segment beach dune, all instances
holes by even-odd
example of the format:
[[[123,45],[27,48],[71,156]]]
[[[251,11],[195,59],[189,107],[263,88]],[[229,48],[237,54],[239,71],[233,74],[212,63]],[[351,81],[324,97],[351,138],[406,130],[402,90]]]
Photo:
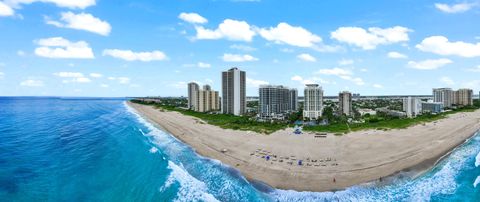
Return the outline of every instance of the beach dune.
[[[239,170],[246,178],[263,182],[273,187],[281,189],[291,189],[299,191],[323,191],[338,190],[354,185],[377,180],[405,170],[424,171],[430,168],[443,156],[472,136],[480,127],[480,111],[453,114],[444,119],[434,122],[413,126],[406,129],[382,131],[374,130],[359,131],[340,136],[329,134],[325,137],[317,136],[313,133],[306,133],[294,136],[292,128],[279,131],[269,135],[258,134],[254,132],[230,130],[207,124],[196,118],[169,111],[161,111],[151,106],[135,104],[128,101],[128,105],[134,108],[141,115],[192,147],[201,155],[218,160]]]

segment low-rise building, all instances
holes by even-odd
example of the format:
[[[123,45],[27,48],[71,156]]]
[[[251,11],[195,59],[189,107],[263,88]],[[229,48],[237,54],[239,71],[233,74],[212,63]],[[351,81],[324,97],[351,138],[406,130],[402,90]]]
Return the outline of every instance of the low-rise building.
[[[438,113],[442,112],[442,111],[444,107],[443,102],[423,102],[421,103],[422,107],[422,111],[425,112],[434,113]]]

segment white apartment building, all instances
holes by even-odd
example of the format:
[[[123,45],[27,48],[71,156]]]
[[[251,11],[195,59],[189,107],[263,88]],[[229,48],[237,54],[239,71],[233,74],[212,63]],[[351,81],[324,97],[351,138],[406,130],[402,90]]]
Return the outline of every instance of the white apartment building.
[[[409,97],[403,99],[403,110],[409,118],[414,117],[415,117],[420,114],[421,114],[422,108],[422,104],[420,99],[416,98]]]
[[[321,87],[317,84],[306,84],[306,86],[304,90],[304,108],[303,115],[304,119],[317,119],[317,118],[322,116],[323,108],[323,91]]]

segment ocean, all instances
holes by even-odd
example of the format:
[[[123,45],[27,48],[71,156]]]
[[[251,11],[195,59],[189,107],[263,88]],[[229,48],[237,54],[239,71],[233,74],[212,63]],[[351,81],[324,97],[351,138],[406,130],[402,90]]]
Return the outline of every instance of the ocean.
[[[393,182],[385,184],[370,183],[354,186],[338,192],[302,192],[274,189],[264,185],[250,183],[236,170],[216,160],[205,158],[196,154],[192,148],[151,124],[126,105],[124,99],[24,97],[0,97],[0,201],[480,201],[480,135],[476,135],[456,149],[429,172],[415,179],[404,173],[393,177]]]

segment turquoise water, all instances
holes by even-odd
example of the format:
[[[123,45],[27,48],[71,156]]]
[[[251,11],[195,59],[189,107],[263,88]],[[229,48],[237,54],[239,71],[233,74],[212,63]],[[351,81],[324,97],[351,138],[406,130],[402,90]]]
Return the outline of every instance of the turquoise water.
[[[251,184],[237,171],[216,161],[199,156],[189,147],[146,121],[125,105],[124,100],[118,99],[70,99],[48,98],[0,98],[0,201],[480,201],[480,135],[475,136],[454,151],[431,171],[421,177],[414,179],[402,174],[394,178],[394,182],[386,185],[379,185],[372,183],[351,187],[343,191],[333,192],[300,192],[274,189],[264,186]]]

